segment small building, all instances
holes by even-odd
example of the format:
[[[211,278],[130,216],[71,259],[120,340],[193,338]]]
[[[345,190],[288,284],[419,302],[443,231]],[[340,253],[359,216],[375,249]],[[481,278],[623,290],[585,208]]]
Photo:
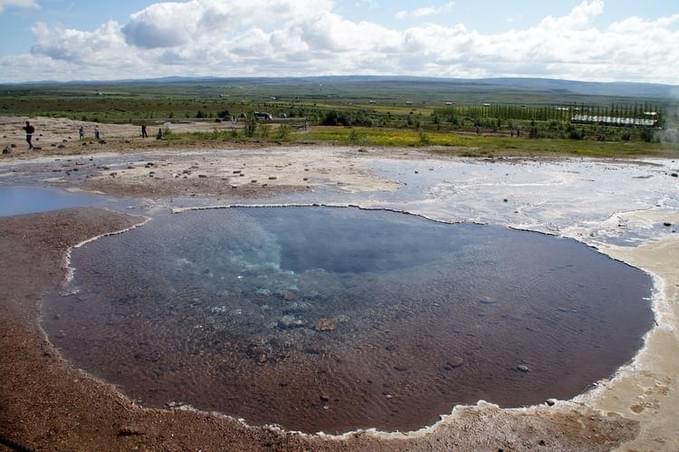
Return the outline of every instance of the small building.
[[[644,127],[656,127],[658,122],[657,119],[638,118],[618,117],[580,114],[577,114],[571,117],[571,123],[586,124],[598,124],[602,125],[627,127],[631,126]]]

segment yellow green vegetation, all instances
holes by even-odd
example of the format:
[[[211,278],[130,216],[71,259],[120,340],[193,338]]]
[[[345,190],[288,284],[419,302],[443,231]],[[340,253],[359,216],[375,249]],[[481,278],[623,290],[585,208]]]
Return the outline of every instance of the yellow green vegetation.
[[[312,127],[307,131],[293,131],[288,128],[268,128],[264,129],[260,127],[249,136],[245,130],[219,131],[203,133],[173,134],[169,138],[173,140],[185,142],[200,141],[220,141],[272,143],[307,143],[385,147],[412,147],[423,148],[438,153],[447,153],[466,156],[482,156],[491,154],[514,155],[542,155],[559,154],[595,157],[671,156],[679,156],[679,145],[638,142],[606,142],[590,140],[548,139],[451,133],[452,132],[429,132],[407,129],[343,127],[320,126]]]

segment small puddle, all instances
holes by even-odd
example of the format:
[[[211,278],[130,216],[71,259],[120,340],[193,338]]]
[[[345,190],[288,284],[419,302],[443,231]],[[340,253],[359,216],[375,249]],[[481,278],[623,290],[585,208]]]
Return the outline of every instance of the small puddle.
[[[509,407],[540,403],[550,397],[570,398],[611,374],[635,355],[652,323],[651,280],[645,273],[609,258],[575,241],[493,226],[439,223],[404,214],[346,208],[234,208],[158,217],[145,226],[120,235],[102,238],[72,252],[76,294],[52,297],[46,305],[44,325],[54,343],[77,366],[121,387],[127,394],[149,406],[162,407],[178,402],[247,419],[254,424],[279,424],[292,430],[338,432],[374,427],[386,431],[417,429],[431,424],[458,404],[475,403],[481,399]]]
[[[74,193],[52,188],[25,186],[0,186],[0,216],[9,216],[58,210],[66,208],[95,206],[103,204],[106,198],[86,193]]]

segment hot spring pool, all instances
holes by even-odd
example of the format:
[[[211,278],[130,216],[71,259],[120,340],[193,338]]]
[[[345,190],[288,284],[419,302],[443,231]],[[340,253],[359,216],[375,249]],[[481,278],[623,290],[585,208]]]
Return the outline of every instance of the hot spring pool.
[[[539,403],[550,397],[571,398],[634,357],[654,319],[649,301],[652,282],[645,273],[607,257],[575,241],[493,226],[439,223],[409,215],[379,211],[317,207],[311,208],[237,208],[187,213],[154,219],[143,227],[120,235],[104,237],[72,252],[75,294],[51,297],[45,307],[44,327],[57,346],[74,365],[119,386],[125,393],[149,406],[162,407],[171,402],[184,402],[200,409],[241,417],[254,424],[279,424],[292,430],[338,432],[374,427],[384,430],[412,430],[431,424],[458,404],[475,403],[481,399],[508,407]]]

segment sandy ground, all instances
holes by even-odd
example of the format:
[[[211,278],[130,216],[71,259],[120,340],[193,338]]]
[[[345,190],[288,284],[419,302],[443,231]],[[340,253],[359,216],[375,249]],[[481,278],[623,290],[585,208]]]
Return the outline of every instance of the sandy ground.
[[[187,410],[150,410],[136,405],[110,385],[69,366],[47,340],[39,324],[41,300],[47,292],[59,287],[65,276],[64,255],[70,247],[88,238],[128,227],[143,219],[99,209],[78,209],[0,219],[0,403],[0,434],[39,450],[397,450],[679,450],[679,270],[675,262],[679,253],[679,238],[661,223],[679,224],[678,181],[670,175],[679,165],[670,161],[645,164],[582,162],[504,162],[489,164],[459,160],[436,160],[404,151],[374,151],[359,153],[354,149],[329,148],[234,150],[216,152],[172,151],[138,155],[44,156],[30,162],[15,154],[0,163],[0,182],[45,184],[137,196],[211,195],[217,201],[246,200],[273,197],[278,201],[286,196],[314,199],[316,195],[372,207],[378,206],[401,209],[448,221],[469,220],[502,224],[576,238],[654,275],[658,292],[654,298],[657,323],[635,361],[593,390],[570,401],[521,409],[504,410],[484,402],[472,407],[459,407],[434,426],[410,434],[362,432],[336,437],[302,435],[269,428],[249,427],[232,418]],[[617,246],[617,239],[634,237],[633,246]],[[387,201],[397,189],[401,193],[399,201]],[[521,180],[514,180],[513,170],[521,171]],[[440,166],[446,166],[446,172],[437,179]],[[427,185],[417,181],[427,172]]]
[[[159,126],[148,126],[147,132],[149,138],[141,139],[141,130],[139,126],[128,124],[108,124],[74,120],[63,118],[37,117],[6,117],[0,116],[0,152],[10,145],[11,155],[27,158],[40,154],[45,154],[61,152],[76,153],[109,150],[123,151],[131,147],[140,148],[154,147],[158,145],[156,137]],[[210,132],[214,130],[230,130],[241,126],[233,125],[229,122],[217,123],[213,121],[194,121],[186,120],[165,123],[163,127],[177,133],[190,132]],[[36,129],[32,144],[38,149],[32,152],[28,152],[23,129],[26,120],[29,120]],[[94,140],[94,126],[98,126],[102,143]],[[85,140],[79,140],[79,129],[82,125],[85,130]]]

